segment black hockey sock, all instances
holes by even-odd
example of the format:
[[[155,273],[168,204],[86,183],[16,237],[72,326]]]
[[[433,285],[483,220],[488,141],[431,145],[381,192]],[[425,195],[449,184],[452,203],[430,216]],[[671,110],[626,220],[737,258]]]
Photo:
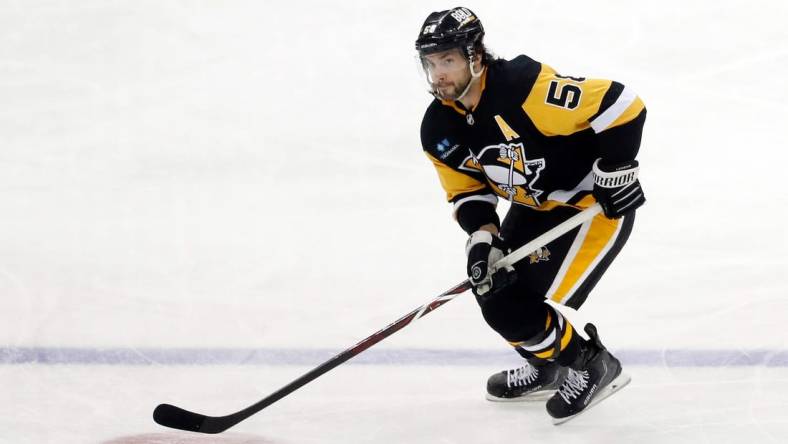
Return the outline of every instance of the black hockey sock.
[[[544,329],[535,336],[525,341],[510,342],[520,354],[530,361],[534,362],[545,361],[557,361],[563,366],[567,365],[576,359],[579,353],[582,339],[576,332],[571,323],[552,307],[545,303],[547,309]]]

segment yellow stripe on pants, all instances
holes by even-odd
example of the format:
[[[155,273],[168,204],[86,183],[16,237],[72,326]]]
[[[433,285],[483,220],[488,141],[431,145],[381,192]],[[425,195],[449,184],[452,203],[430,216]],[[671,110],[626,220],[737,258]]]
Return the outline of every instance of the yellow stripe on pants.
[[[556,276],[560,281],[555,292],[550,296],[550,300],[561,303],[570,297],[575,288],[579,287],[580,279],[588,275],[589,267],[598,263],[598,259],[608,251],[612,245],[615,237],[619,230],[620,220],[612,220],[599,213],[592,221],[579,249],[566,270],[562,276]]]

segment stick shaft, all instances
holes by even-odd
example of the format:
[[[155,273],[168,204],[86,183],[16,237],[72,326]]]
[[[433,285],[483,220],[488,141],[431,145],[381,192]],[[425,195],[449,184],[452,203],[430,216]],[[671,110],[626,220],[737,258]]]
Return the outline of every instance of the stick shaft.
[[[336,355],[270,395],[257,403],[245,409],[239,417],[238,422],[267,407],[329,371],[361,353],[415,321],[453,299],[462,293],[471,288],[470,282],[466,280],[445,292],[430,302],[423,305],[359,342],[353,346]]]
[[[512,265],[518,262],[540,248],[593,218],[602,211],[600,204],[596,203],[587,208],[546,232],[529,242],[525,244],[501,259],[493,265],[493,271],[497,270],[506,266]]]
[[[153,416],[155,421],[164,426],[189,431],[205,433],[220,433],[267,407],[383,340],[471,288],[470,282],[466,279],[427,303],[415,309],[387,326],[333,357],[256,403],[242,410],[226,416],[214,417],[191,412],[168,404],[161,404],[155,410]],[[498,269],[508,265],[512,265],[530,254],[599,214],[601,210],[600,204],[595,204],[563,222],[552,229],[524,245],[494,264],[493,268]]]

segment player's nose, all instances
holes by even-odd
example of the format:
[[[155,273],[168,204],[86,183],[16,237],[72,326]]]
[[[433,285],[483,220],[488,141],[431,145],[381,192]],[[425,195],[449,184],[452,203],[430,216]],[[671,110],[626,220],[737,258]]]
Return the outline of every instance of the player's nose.
[[[436,69],[433,73],[433,78],[437,80],[438,81],[445,81],[447,77],[447,75],[446,71],[438,69]]]

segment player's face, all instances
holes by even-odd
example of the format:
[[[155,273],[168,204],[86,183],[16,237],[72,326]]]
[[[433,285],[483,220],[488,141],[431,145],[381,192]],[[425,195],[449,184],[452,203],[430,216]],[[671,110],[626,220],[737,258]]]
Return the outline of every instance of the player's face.
[[[461,95],[468,83],[471,79],[471,75],[468,62],[463,55],[460,50],[456,48],[432,54],[421,55],[421,62],[428,81],[432,89],[441,99],[454,100]]]

